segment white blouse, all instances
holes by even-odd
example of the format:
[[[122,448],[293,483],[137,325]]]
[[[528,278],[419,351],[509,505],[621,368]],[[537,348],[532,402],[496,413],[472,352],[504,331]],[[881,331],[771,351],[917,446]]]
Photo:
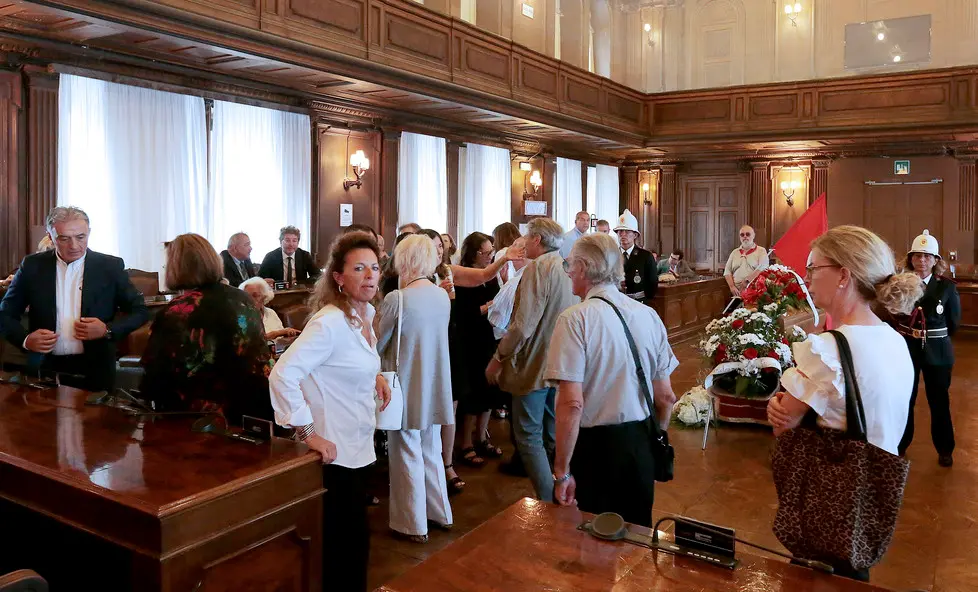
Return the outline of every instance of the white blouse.
[[[269,378],[272,404],[277,424],[284,426],[300,426],[314,423],[316,433],[337,446],[337,457],[333,464],[348,468],[360,468],[376,461],[373,438],[376,425],[376,378],[380,370],[380,357],[358,328],[351,327],[342,310],[331,304],[314,314],[298,338],[276,363]],[[368,305],[365,324],[371,328],[375,309]]]
[[[889,326],[882,325],[844,325],[837,329],[847,338],[853,357],[853,363],[866,418],[868,443],[894,454],[898,454],[898,446],[907,425],[911,392],[915,378],[912,361],[904,338]],[[794,397],[810,406],[819,416],[818,425],[831,429],[846,430],[846,418],[845,382],[835,338],[827,333],[809,336],[805,341],[793,345],[793,353],[798,367],[788,369],[782,377],[782,387]]]
[[[285,329],[280,318],[274,310],[267,306],[263,307],[263,325],[266,335],[273,331]]]

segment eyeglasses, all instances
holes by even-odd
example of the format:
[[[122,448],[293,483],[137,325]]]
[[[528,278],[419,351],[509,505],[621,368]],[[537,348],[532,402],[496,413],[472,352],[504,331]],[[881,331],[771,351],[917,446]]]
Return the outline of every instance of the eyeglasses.
[[[487,251],[485,251],[481,250],[476,253],[480,256],[487,257],[492,255],[494,251],[495,250],[491,249]]]
[[[740,233],[739,237],[749,237],[752,235],[749,233]]]
[[[824,265],[809,265],[805,267],[806,272],[806,276],[811,277],[814,271],[823,268],[841,268],[841,266],[837,264],[826,264]]]

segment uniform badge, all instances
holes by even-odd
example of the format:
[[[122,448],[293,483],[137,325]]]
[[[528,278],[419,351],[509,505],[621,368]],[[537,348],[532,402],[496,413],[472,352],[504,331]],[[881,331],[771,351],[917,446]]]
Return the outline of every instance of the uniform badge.
[[[943,304],[939,303],[936,308],[936,311],[938,315],[942,315],[944,311],[944,309]]]
[[[635,284],[641,283],[641,277],[638,271],[636,271],[633,279],[633,283],[637,283]]]

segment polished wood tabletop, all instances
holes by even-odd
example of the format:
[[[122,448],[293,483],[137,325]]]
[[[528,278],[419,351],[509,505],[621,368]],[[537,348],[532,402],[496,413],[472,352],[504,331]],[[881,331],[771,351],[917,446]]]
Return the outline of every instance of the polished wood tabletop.
[[[867,592],[884,589],[738,551],[740,565],[733,571],[694,560],[653,551],[623,542],[599,541],[576,528],[592,516],[573,508],[560,507],[526,498],[516,503],[409,571],[377,589],[383,592],[441,591],[490,592],[588,591],[711,592]],[[648,533],[648,529],[632,526],[631,531]]]

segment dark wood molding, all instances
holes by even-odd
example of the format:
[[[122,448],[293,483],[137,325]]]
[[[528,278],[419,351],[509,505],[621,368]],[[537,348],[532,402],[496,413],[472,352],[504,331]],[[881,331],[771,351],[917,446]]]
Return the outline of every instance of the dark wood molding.
[[[380,174],[381,178],[380,203],[381,218],[378,231],[383,234],[391,251],[396,234],[398,221],[398,171],[400,131],[392,130],[384,130],[382,134],[382,141]]]
[[[772,206],[770,166],[770,162],[750,162],[749,209],[748,223],[755,229],[757,243],[766,246],[770,245],[772,222]]]
[[[25,153],[23,82],[21,72],[2,70],[0,74],[0,275],[4,276],[18,266],[22,258],[29,253],[29,211],[26,196],[25,161],[22,157]]]
[[[976,163],[976,156],[958,158],[959,166],[959,193],[958,230],[967,231],[973,231],[975,227],[976,205]]]
[[[43,226],[48,213],[57,203],[58,110],[59,79],[57,74],[35,68],[25,68],[27,87],[27,154],[28,176],[27,182],[28,194],[29,223],[31,227]]]
[[[446,146],[447,168],[447,233],[454,238],[459,246],[464,238],[458,235],[458,226],[460,191],[460,154],[461,142],[447,141]]]
[[[810,186],[809,199],[810,203],[815,203],[813,202],[824,193],[828,200],[828,180],[830,160],[826,159],[812,159],[812,176]]]
[[[678,242],[678,209],[680,200],[678,194],[679,187],[677,181],[677,166],[673,164],[664,164],[659,167],[660,175],[660,202],[661,206],[660,215],[660,246],[661,252],[670,251],[686,247]]]

